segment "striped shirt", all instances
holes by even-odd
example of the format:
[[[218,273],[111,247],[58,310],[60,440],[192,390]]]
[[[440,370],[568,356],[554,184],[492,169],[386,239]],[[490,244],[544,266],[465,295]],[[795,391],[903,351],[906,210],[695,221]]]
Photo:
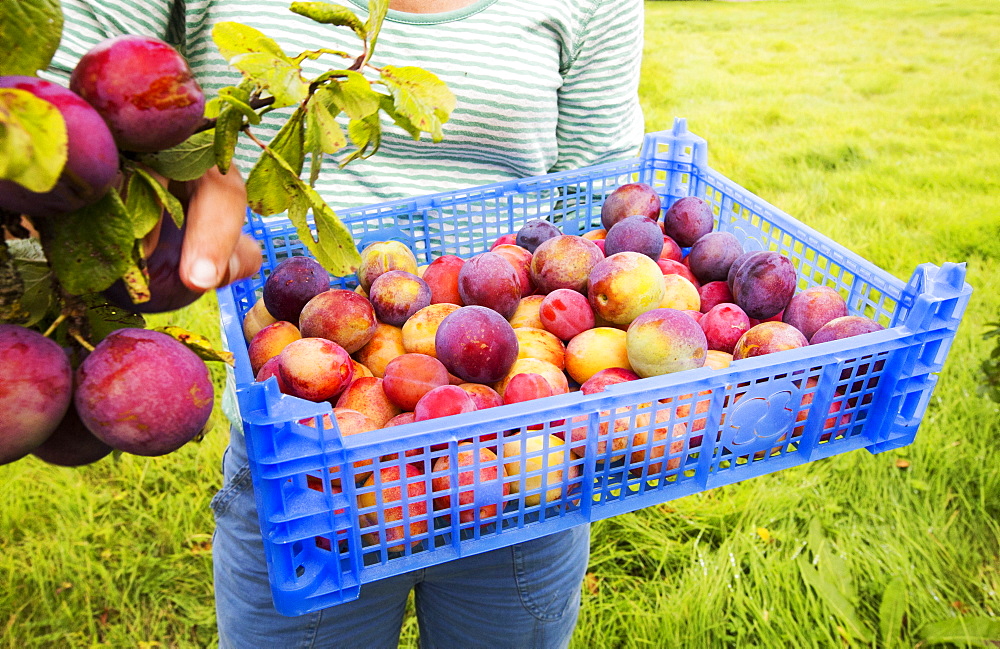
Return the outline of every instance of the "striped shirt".
[[[336,164],[345,153],[329,156],[315,188],[335,210],[405,197],[454,190],[631,157],[637,153],[644,129],[637,93],[643,34],[642,0],[476,0],[466,8],[439,14],[415,14],[389,11],[371,61],[374,66],[407,65],[425,68],[440,77],[456,95],[457,103],[439,144],[424,136],[417,142],[383,115],[382,148],[368,160],[356,160],[342,169]],[[126,33],[152,35],[169,41],[184,52],[209,99],[222,87],[239,84],[241,74],[229,67],[210,38],[212,26],[232,20],[257,29],[277,41],[288,56],[323,48],[361,54],[361,42],[349,28],[322,25],[288,11],[289,2],[256,0],[62,0],[65,22],[63,39],[48,76],[65,81],[77,59],[101,40]],[[269,141],[291,113],[291,108],[273,111],[252,131],[262,141]],[[341,57],[327,56],[302,63],[307,78],[347,65]],[[261,150],[246,138],[241,139],[235,160],[245,177]],[[363,20],[367,17],[366,4],[358,0],[343,0]]]

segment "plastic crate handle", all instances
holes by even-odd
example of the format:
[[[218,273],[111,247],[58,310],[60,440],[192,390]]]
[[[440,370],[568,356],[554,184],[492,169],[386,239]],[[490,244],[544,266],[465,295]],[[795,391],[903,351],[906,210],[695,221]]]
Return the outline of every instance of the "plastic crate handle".
[[[909,332],[919,332],[917,342],[893,351],[887,360],[883,377],[898,377],[896,381],[884,381],[875,396],[874,411],[886,413],[872,445],[865,448],[874,454],[902,447],[912,443],[924,414],[958,326],[972,291],[971,286],[965,282],[966,263],[946,262],[939,267],[928,262],[918,266],[903,291],[899,303],[904,306],[898,310],[892,326],[899,326]]]

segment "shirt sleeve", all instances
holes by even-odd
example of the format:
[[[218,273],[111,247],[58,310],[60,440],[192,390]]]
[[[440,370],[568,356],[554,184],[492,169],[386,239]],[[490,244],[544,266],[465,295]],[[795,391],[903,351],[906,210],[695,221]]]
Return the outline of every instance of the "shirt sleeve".
[[[106,39],[126,34],[150,36],[162,39],[183,50],[184,0],[61,0],[64,17],[63,32],[59,47],[48,69],[43,76],[65,86],[76,63],[87,51]]]
[[[644,121],[638,97],[638,90],[643,42],[643,3],[639,0],[595,0],[590,12],[583,21],[574,44],[575,53],[563,75],[564,82],[559,94],[559,119],[557,129],[559,152],[557,161],[550,171],[563,171],[638,155],[644,132]]]

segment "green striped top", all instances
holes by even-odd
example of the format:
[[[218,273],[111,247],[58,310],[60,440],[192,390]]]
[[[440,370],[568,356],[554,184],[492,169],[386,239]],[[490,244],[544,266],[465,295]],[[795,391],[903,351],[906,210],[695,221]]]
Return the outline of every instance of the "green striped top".
[[[635,156],[644,131],[637,91],[643,35],[642,0],[475,0],[471,6],[445,13],[417,14],[389,11],[372,58],[373,65],[413,65],[429,70],[446,82],[458,99],[440,144],[425,136],[418,142],[384,116],[382,147],[373,157],[338,168],[339,155],[326,161],[316,188],[335,210],[398,198],[454,190]],[[277,41],[288,55],[323,48],[359,54],[361,42],[347,27],[324,26],[288,11],[289,2],[270,0],[62,0],[66,20],[63,39],[49,74],[66,79],[78,57],[103,39],[125,33],[153,35],[170,41],[185,52],[208,97],[240,81],[240,74],[227,66],[211,39],[211,28],[220,21],[234,21],[256,28]],[[271,112],[253,132],[260,140],[269,141],[292,109]],[[238,149],[236,161],[245,176],[260,150],[245,137]],[[303,64],[308,78],[346,63],[340,57],[328,56]],[[364,20],[367,5],[358,0],[343,0]]]

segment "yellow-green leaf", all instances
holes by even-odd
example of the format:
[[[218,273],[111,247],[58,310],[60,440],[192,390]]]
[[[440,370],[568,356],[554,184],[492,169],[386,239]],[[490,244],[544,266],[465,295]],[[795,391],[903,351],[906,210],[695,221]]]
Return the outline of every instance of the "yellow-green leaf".
[[[352,142],[357,148],[342,164],[342,166],[357,158],[366,158],[377,152],[381,141],[381,124],[377,113],[362,119],[351,120],[348,125],[348,134]]]
[[[299,66],[285,57],[262,52],[237,55],[230,60],[231,65],[242,72],[274,97],[273,107],[278,108],[298,104],[308,96],[309,84],[302,76]]]
[[[63,25],[63,16],[59,0],[15,0],[3,2],[0,6],[0,75],[33,75],[39,70],[47,68],[59,44]]]
[[[379,94],[382,109],[394,122],[398,126],[410,134],[414,140],[419,140],[421,131],[413,125],[411,121],[398,113],[395,109],[394,103],[392,97]]]
[[[291,11],[320,23],[341,26],[349,26],[362,40],[367,36],[365,25],[353,12],[343,6],[327,2],[304,2],[300,1],[291,3]]]
[[[320,100],[317,93],[310,100],[307,105],[308,112],[306,138],[308,150],[312,151],[319,150],[324,153],[331,154],[335,153],[347,145],[346,137],[326,103]]]
[[[351,119],[363,119],[377,112],[380,108],[382,95],[373,90],[369,81],[360,73],[353,71],[343,71],[344,77],[321,88],[317,93],[323,101],[330,104],[331,113],[338,114],[341,110]]]
[[[59,110],[49,102],[35,97],[32,93],[17,89],[0,89],[0,179],[10,180],[34,192],[45,192],[52,189],[60,176],[67,160],[67,134],[65,122]]]
[[[202,360],[224,362],[231,366],[235,366],[234,355],[226,351],[216,349],[208,339],[204,336],[173,325],[155,327],[154,330],[170,335],[196,353]]]
[[[253,53],[264,53],[291,62],[276,41],[258,30],[240,23],[227,21],[218,23],[212,28],[212,37],[222,56],[228,61],[238,56]]]
[[[305,137],[305,147],[311,158],[309,183],[312,187],[317,180],[322,166],[324,153],[329,154],[335,153],[346,146],[347,142],[344,133],[326,104],[314,94],[307,104],[307,113]]]
[[[398,67],[386,65],[381,72],[381,78],[389,90],[394,100],[395,111],[406,118],[420,131],[430,133],[435,142],[443,139],[442,124],[447,121],[456,104],[455,96],[436,75],[423,69],[409,66]]]
[[[256,212],[264,216],[280,213],[288,209],[289,197],[286,187],[287,181],[278,170],[281,166],[297,179],[302,169],[304,161],[304,110],[300,107],[291,116],[258,159],[247,179],[247,190],[249,206]]]
[[[253,84],[246,79],[238,86],[231,86],[220,90],[218,99],[224,104],[229,105],[246,118],[251,125],[259,124],[261,120],[260,116],[249,103],[250,99],[250,93],[253,88]]]
[[[389,8],[389,0],[369,0],[368,5],[369,16],[365,24],[365,29],[368,36],[368,50],[365,60],[365,64],[370,59],[373,52],[383,23]]]
[[[355,272],[360,261],[360,255],[349,229],[341,222],[332,209],[322,199],[318,193],[299,178],[283,159],[275,157],[276,169],[275,176],[280,176],[289,199],[288,215],[296,229],[300,238],[318,262],[334,275],[341,276]],[[309,227],[307,218],[310,208],[313,212],[317,233],[315,238]]]

